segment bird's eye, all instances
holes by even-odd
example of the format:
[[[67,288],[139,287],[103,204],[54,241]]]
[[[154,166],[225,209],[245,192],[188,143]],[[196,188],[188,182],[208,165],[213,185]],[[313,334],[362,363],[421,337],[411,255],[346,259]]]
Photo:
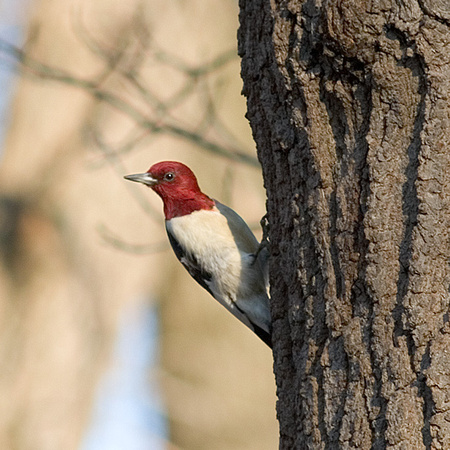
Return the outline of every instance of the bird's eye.
[[[164,175],[164,180],[168,181],[172,181],[173,180],[175,176],[173,172],[169,172]]]

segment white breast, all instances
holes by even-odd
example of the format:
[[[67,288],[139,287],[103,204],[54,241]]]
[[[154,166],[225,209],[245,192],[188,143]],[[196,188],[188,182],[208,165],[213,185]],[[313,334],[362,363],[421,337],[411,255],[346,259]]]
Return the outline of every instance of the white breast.
[[[255,237],[241,217],[228,207],[216,202],[217,208],[208,211],[202,210],[166,221],[167,229],[178,242],[185,252],[194,255],[200,269],[211,275],[211,281],[206,282],[214,297],[240,320],[253,330],[252,326],[248,319],[265,330],[270,330],[270,315],[268,303],[266,280],[259,261],[255,263],[255,253],[258,248],[259,244]]]
[[[201,268],[212,275],[212,283],[210,287],[214,294],[222,297],[225,292],[230,293],[236,292],[239,286],[242,261],[242,255],[236,244],[226,219],[219,211],[215,210],[204,210],[196,211],[188,215],[174,218],[166,222],[166,226],[185,251],[194,255]]]

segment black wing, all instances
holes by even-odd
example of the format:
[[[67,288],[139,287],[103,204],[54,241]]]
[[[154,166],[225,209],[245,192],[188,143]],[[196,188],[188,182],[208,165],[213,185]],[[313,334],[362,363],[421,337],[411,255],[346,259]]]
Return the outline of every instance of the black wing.
[[[169,241],[175,254],[181,263],[195,280],[214,297],[214,295],[208,285],[208,282],[212,280],[212,276],[209,272],[202,270],[195,257],[191,254],[185,252],[178,242],[166,227],[166,229]],[[234,307],[244,316],[256,335],[272,349],[272,341],[271,334],[252,322],[250,320],[246,314],[234,302]]]
[[[241,313],[243,315],[247,318],[248,321],[251,325],[253,331],[263,342],[271,348],[273,348],[272,341],[272,337],[271,333],[267,331],[260,327],[250,320],[243,310],[235,303],[234,305]]]
[[[201,269],[195,257],[191,254],[185,252],[178,242],[166,227],[167,235],[170,243],[175,254],[181,263],[195,280],[206,290],[214,297],[214,296],[207,283],[207,282],[212,280],[212,275],[209,273]]]
[[[272,338],[271,334],[267,332],[261,328],[256,325],[253,324],[254,328],[254,333],[268,346],[272,349],[273,347],[272,342]]]

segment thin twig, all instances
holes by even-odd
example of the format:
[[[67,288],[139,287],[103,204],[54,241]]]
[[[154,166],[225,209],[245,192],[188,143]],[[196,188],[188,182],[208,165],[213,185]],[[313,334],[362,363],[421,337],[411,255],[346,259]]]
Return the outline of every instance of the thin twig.
[[[97,227],[97,231],[105,242],[109,245],[126,252],[135,254],[146,255],[158,253],[168,250],[169,246],[166,240],[155,243],[149,244],[134,244],[126,242],[121,238],[116,235],[104,224],[99,224]]]
[[[194,143],[200,147],[217,155],[255,167],[259,167],[259,161],[253,156],[248,154],[243,151],[236,148],[229,148],[208,139],[200,134],[181,127],[176,125],[164,124],[164,122],[151,120],[134,106],[116,95],[106,90],[93,81],[80,78],[60,69],[42,63],[31,57],[20,49],[0,38],[0,50],[12,56],[33,74],[38,77],[44,79],[57,81],[72,86],[83,89],[95,98],[109,105],[118,111],[126,115],[134,120],[136,124],[154,133],[165,133]]]

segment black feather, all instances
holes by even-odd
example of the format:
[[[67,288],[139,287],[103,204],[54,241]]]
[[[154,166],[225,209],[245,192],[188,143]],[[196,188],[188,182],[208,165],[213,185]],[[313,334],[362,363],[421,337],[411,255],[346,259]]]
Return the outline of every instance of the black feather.
[[[250,320],[243,310],[235,303],[235,307],[245,316],[246,316],[251,325],[253,329],[253,331],[262,341],[272,349],[273,347],[272,342],[272,338],[271,333],[268,332],[263,329]]]
[[[194,279],[206,290],[214,297],[214,295],[208,285],[207,282],[211,281],[212,276],[209,272],[202,270],[196,259],[193,255],[186,252],[183,249],[175,238],[166,227],[168,238],[174,252],[180,262]],[[266,344],[272,349],[272,341],[271,334],[252,322],[250,320],[244,311],[238,307],[239,306],[234,302],[234,307],[244,316],[246,317],[256,335]]]
[[[206,290],[213,296],[213,294],[208,285],[207,282],[212,280],[212,275],[209,273],[201,269],[195,257],[191,254],[186,253],[174,237],[166,227],[166,230],[168,235],[169,241],[175,254],[181,263],[195,280]]]
[[[256,325],[253,324],[255,334],[267,345],[272,349],[273,347],[272,342],[272,338],[271,334],[267,332],[261,328]]]

